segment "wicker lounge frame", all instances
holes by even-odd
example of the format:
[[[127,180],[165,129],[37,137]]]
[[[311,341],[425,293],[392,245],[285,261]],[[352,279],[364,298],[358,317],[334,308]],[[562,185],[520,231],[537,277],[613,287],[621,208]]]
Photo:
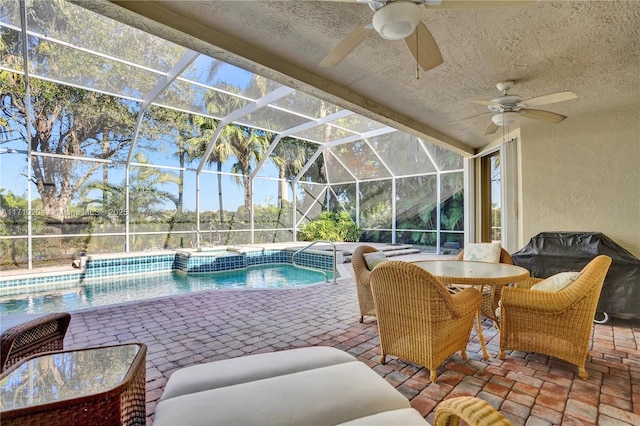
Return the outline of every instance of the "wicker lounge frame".
[[[2,372],[22,359],[31,355],[43,352],[63,349],[63,341],[71,319],[71,314],[64,312],[60,313],[52,313],[30,320],[10,328],[3,332],[0,338],[0,372]]]
[[[140,347],[124,378],[120,384],[103,392],[98,392],[84,396],[4,411],[0,413],[3,426],[45,425],[86,426],[130,426],[146,424],[146,344],[136,343]],[[56,353],[75,352],[98,349],[93,347],[84,349],[54,352],[44,354],[37,354],[24,359],[2,374],[0,378],[4,378],[23,363],[37,357]],[[126,345],[111,345],[104,348]]]

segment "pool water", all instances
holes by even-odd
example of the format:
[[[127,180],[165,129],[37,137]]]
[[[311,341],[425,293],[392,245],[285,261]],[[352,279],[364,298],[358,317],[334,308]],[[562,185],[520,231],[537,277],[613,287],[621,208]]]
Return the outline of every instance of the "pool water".
[[[132,276],[120,276],[87,281],[71,288],[60,289],[27,294],[6,296],[0,299],[0,315],[27,314],[37,314],[61,311],[69,311],[192,292],[215,289],[243,289],[290,288],[325,282],[325,276],[323,272],[298,268],[291,265],[269,264],[228,271],[190,275],[179,272],[170,272],[159,274]],[[331,281],[333,273],[327,272]]]

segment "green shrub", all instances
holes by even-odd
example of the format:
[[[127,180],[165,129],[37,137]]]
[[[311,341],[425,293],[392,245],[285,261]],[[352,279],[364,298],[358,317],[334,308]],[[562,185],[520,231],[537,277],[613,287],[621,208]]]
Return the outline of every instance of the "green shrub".
[[[335,242],[355,242],[359,240],[360,234],[360,229],[352,219],[349,213],[344,211],[339,213],[331,212],[322,212],[317,218],[300,228],[298,232],[298,240],[303,241],[325,240]]]

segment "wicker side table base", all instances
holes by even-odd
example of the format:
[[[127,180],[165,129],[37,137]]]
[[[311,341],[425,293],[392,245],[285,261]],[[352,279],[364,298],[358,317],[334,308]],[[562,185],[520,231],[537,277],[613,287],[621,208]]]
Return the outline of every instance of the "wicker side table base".
[[[145,393],[146,377],[146,345],[138,343],[48,353],[29,357],[0,375],[0,383],[3,409],[0,413],[3,426],[22,425],[51,425],[55,424],[109,426],[123,425],[129,426],[146,424],[146,397]],[[52,375],[53,379],[45,377],[40,381],[46,383],[37,387],[33,395],[25,394],[31,376],[39,373]],[[43,366],[55,366],[43,373]],[[52,374],[48,374],[52,370],[57,370]]]

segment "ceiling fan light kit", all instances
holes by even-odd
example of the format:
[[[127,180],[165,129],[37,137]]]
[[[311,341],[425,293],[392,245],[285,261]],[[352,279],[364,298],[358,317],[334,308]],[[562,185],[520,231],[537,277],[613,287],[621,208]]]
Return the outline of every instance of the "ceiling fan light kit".
[[[375,29],[382,38],[389,40],[401,40],[411,35],[420,21],[421,21],[422,9],[417,3],[405,1],[391,3],[380,9],[374,14],[372,22]]]
[[[510,126],[517,122],[517,121],[520,116],[521,115],[517,112],[510,111],[512,112],[506,111],[508,112],[499,113],[492,116],[491,119],[495,125],[503,127]]]

